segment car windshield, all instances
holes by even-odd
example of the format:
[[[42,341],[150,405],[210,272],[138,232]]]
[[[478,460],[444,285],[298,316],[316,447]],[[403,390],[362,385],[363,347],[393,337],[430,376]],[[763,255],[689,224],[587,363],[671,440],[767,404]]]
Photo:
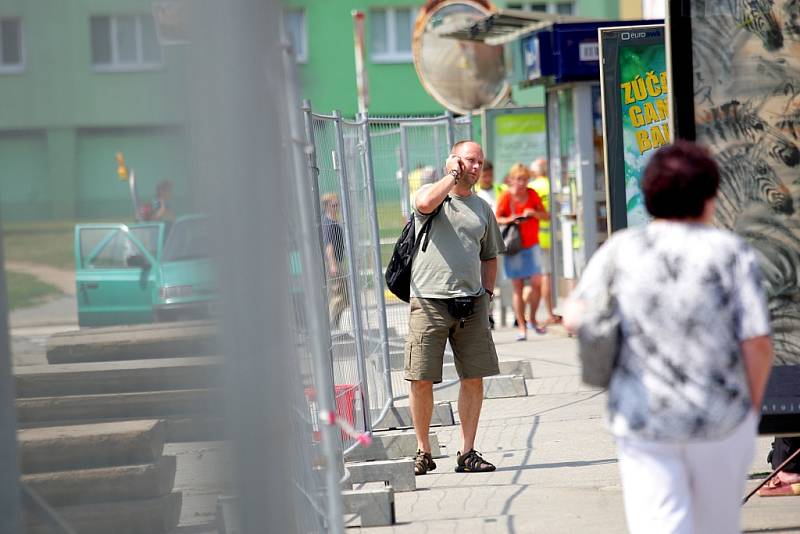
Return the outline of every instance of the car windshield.
[[[209,249],[207,239],[206,220],[203,218],[194,218],[190,219],[179,220],[172,224],[172,228],[169,230],[164,250],[164,261],[176,261],[203,258],[209,257]]]

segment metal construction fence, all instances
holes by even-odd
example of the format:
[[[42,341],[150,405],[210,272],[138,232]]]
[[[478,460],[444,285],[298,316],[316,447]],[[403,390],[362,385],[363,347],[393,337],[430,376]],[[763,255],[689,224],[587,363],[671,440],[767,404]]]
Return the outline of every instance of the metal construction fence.
[[[454,142],[472,138],[472,120],[470,116],[455,118],[449,114],[433,117],[375,118],[361,115],[354,120],[343,119],[337,111],[329,115],[314,114],[308,101],[304,106],[307,138],[313,147],[309,162],[319,193],[319,206],[308,207],[318,213],[324,260],[332,345],[331,354],[338,406],[360,432],[368,432],[378,425],[395,401],[408,396],[409,385],[403,378],[403,352],[408,320],[408,305],[386,291],[383,271],[397,239],[411,212],[411,201],[418,188],[441,177],[443,164]],[[356,445],[353,438],[343,435],[345,453]]]
[[[287,172],[293,186],[288,197],[286,247],[289,259],[290,301],[287,307],[293,315],[291,338],[296,349],[290,358],[297,364],[289,367],[294,375],[285,378],[296,387],[289,404],[292,410],[292,441],[297,448],[294,454],[295,507],[297,532],[344,532],[341,482],[344,472],[343,442],[349,443],[351,432],[345,432],[335,422],[338,413],[354,413],[356,389],[344,391],[335,386],[331,359],[334,355],[329,318],[325,305],[328,301],[326,293],[327,279],[324,258],[320,256],[319,193],[316,177],[309,173],[309,150],[311,146],[298,98],[299,91],[294,53],[287,45],[282,54],[285,76],[289,131],[285,141],[291,162]],[[368,427],[352,423],[363,430]]]

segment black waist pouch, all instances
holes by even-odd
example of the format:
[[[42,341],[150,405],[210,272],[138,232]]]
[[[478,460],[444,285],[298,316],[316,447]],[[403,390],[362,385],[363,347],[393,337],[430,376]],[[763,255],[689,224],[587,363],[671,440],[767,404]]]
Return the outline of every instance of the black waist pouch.
[[[461,320],[461,327],[464,327],[464,320],[472,315],[474,312],[476,297],[456,297],[448,300],[447,301],[448,312],[455,318]]]

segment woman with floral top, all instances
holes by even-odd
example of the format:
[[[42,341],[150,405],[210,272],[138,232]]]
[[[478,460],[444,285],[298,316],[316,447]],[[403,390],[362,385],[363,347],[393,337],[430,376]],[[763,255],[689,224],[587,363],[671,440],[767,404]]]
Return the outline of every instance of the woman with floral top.
[[[656,152],[645,170],[642,187],[647,209],[655,219],[649,225],[617,232],[594,254],[568,304],[565,322],[568,329],[577,330],[584,305],[608,290],[614,296],[621,321],[622,345],[607,394],[610,429],[616,439],[628,526],[632,533],[740,533],[740,503],[753,454],[760,405],[773,360],[769,318],[755,251],[735,234],[711,226],[719,177],[718,167],[705,150],[690,142],[679,141]]]

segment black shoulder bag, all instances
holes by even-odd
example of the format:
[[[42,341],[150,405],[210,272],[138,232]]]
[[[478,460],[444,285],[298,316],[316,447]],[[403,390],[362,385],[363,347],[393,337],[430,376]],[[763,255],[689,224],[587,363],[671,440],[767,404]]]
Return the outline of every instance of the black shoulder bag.
[[[411,215],[395,245],[392,255],[385,272],[385,279],[388,289],[396,296],[406,302],[410,302],[410,288],[413,257],[419,247],[423,237],[422,248],[423,253],[427,248],[429,237],[429,231],[434,218],[441,210],[444,203],[450,200],[449,195],[424,222],[419,233],[415,235],[414,213]]]

